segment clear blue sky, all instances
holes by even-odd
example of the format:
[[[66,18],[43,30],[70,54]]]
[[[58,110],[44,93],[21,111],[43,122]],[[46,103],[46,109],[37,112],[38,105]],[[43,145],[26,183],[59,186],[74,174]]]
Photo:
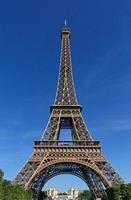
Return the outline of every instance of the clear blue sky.
[[[49,107],[53,103],[56,89],[59,64],[60,44],[60,30],[64,23],[65,17],[71,30],[71,46],[74,76],[78,99],[83,106],[83,114],[88,127],[94,138],[101,141],[102,149],[103,153],[114,167],[127,182],[131,181],[131,92],[131,0],[113,0],[85,0],[81,1],[75,0],[56,0],[58,1],[28,0],[19,1],[13,0],[5,0],[0,2],[0,167],[5,171],[5,178],[12,179],[31,153],[34,140],[39,138],[45,127],[49,116]],[[64,191],[69,187],[69,183],[73,186],[84,188],[85,186],[82,181],[77,181],[73,176],[63,176],[49,181],[47,187],[54,185],[59,189]],[[67,180],[63,183],[63,178]]]

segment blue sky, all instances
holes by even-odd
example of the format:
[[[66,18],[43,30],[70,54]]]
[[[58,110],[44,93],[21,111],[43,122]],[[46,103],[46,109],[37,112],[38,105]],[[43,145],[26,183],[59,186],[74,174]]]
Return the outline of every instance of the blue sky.
[[[102,149],[103,153],[113,166],[127,182],[131,182],[131,174],[130,170],[131,162],[131,73],[131,1],[113,0],[108,1],[106,0],[85,0],[81,1],[75,0],[40,1],[28,0],[19,1],[13,0],[0,1],[0,167],[5,171],[5,178],[9,179],[13,178],[32,152],[33,141],[39,138],[45,127],[49,116],[49,108],[52,104],[54,100],[57,82],[59,64],[60,46],[60,32],[66,17],[68,25],[71,29],[71,47],[74,77],[79,103],[83,105],[83,114],[88,127],[94,138],[101,141]],[[46,187],[55,186],[62,191],[68,189],[69,185],[79,188],[86,188],[85,184],[80,180],[74,177],[65,175],[56,177],[47,183]]]

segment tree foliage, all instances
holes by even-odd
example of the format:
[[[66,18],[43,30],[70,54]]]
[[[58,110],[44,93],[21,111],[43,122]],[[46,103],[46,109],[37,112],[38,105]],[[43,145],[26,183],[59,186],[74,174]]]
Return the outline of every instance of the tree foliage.
[[[3,179],[4,174],[2,170],[0,170],[0,200],[32,200],[32,191],[30,190],[23,190],[25,189],[20,186],[18,185],[12,185],[10,181],[4,180],[4,177]]]
[[[103,197],[103,200],[131,200],[131,184],[123,184],[119,185],[116,185],[112,187],[106,189],[106,192],[107,196]]]
[[[91,200],[91,195],[90,191],[86,190],[83,191],[83,192],[79,194],[77,199],[80,200]]]
[[[24,190],[24,188],[18,185],[12,185],[11,182],[4,179],[4,174],[2,170],[0,168],[0,200],[32,200],[32,191],[30,190]],[[106,194],[108,194],[104,196],[102,200],[131,200],[131,183],[127,184],[116,185],[112,187],[106,189]],[[86,190],[83,191],[83,192],[79,194],[77,200],[91,200],[91,195],[90,191]],[[42,191],[41,194],[41,199],[49,200],[49,198],[46,192]],[[52,198],[50,199],[51,200]]]
[[[47,191],[41,191],[40,196],[39,194],[39,199],[42,200],[52,200],[51,196],[50,198],[49,196],[48,198]]]

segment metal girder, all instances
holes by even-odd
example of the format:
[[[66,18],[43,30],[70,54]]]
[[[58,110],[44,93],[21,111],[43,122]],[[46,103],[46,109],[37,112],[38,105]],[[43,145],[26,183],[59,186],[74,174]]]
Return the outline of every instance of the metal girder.
[[[94,141],[85,123],[81,113],[81,106],[78,104],[76,96],[73,78],[72,69],[70,50],[70,32],[67,26],[62,29],[61,36],[62,40],[61,49],[61,54],[59,76],[58,84],[55,101],[53,106],[51,106],[51,114],[45,130],[42,134],[40,141],[35,141],[34,148],[33,152],[29,159],[22,168],[17,175],[13,182],[15,184],[19,184],[27,188],[32,188],[34,195],[34,200],[38,200],[40,192],[47,181],[53,177],[57,175],[66,173],[75,175],[81,178],[88,186],[91,192],[94,199],[102,197],[105,193],[105,188],[113,185],[114,184],[119,184],[124,182],[120,176],[111,166],[101,153],[101,149],[98,141]],[[59,141],[59,132],[63,128],[71,129],[72,137],[72,141]]]
[[[59,163],[61,164],[56,164],[51,166],[50,168],[46,169],[45,169],[36,177],[31,186],[33,189],[33,190],[37,191],[38,197],[39,195],[39,194],[46,182],[53,177],[62,174],[69,174],[74,175],[78,177],[84,181],[89,187],[93,194],[93,195],[95,198],[102,197],[103,194],[105,194],[105,187],[102,182],[102,181],[97,174],[94,173],[91,169],[87,168],[86,169],[83,165],[72,163]]]

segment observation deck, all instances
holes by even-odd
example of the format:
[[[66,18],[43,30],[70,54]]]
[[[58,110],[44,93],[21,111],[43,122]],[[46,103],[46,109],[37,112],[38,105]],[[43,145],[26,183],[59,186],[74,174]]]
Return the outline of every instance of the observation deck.
[[[99,146],[99,143],[101,142],[97,141],[91,141],[81,140],[65,141],[53,140],[50,140],[46,141],[35,141],[34,143],[34,147],[51,147],[51,146],[55,147],[53,146],[60,147],[58,146],[62,147],[60,146],[67,147],[71,147],[69,146],[74,147],[72,146],[76,147],[75,146],[79,147],[77,146],[83,146],[81,147],[85,146],[89,147],[98,146]]]

